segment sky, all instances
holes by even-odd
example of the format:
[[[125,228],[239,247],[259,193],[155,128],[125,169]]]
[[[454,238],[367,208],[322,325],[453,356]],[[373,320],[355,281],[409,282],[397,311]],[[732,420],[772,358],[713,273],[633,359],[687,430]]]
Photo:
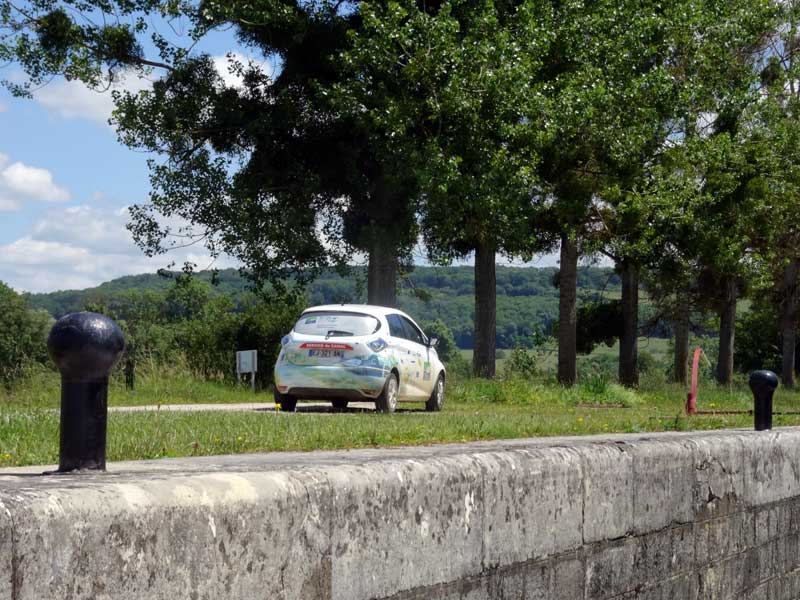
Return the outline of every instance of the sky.
[[[108,122],[113,106],[111,94],[92,91],[79,83],[55,79],[35,92],[33,99],[17,99],[0,86],[0,280],[18,291],[40,292],[91,287],[119,276],[151,272],[174,263],[180,266],[186,261],[194,262],[198,268],[238,266],[232,259],[224,258],[213,262],[205,248],[196,246],[151,258],[146,257],[135,244],[126,228],[129,206],[147,202],[149,190],[147,155],[122,146]],[[227,52],[238,52],[240,57],[246,55],[230,33],[218,32],[206,38],[196,51],[210,54],[227,85],[235,85],[236,79],[228,70]],[[119,84],[132,91],[147,88],[151,81],[130,76]],[[13,64],[0,69],[0,79],[16,80],[22,75]]]
[[[195,246],[148,259],[136,245],[125,227],[128,220],[127,207],[147,202],[149,188],[147,155],[130,149],[119,143],[108,121],[113,105],[110,93],[95,92],[78,83],[56,79],[35,92],[33,99],[16,99],[0,87],[0,280],[20,292],[44,292],[92,287],[119,276],[153,272],[171,264],[182,265],[186,260],[195,263],[198,268],[239,266],[231,259],[223,256],[214,263],[203,247]],[[234,52],[247,56],[229,33],[221,32],[208,39],[197,49],[213,56],[218,69],[228,84],[235,84],[235,77],[228,72],[225,53]],[[151,82],[130,77],[121,84],[132,91],[148,86]],[[558,262],[553,254],[535,260],[535,266],[551,266]],[[0,70],[0,79],[20,77],[13,65]],[[415,252],[416,262],[424,263],[424,252]]]

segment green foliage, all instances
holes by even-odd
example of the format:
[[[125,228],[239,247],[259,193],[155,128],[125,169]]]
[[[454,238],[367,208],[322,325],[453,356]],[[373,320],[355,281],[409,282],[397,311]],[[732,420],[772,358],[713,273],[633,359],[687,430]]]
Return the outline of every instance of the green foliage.
[[[0,282],[0,383],[7,384],[23,375],[26,369],[35,364],[44,364],[47,360],[46,337],[53,320],[45,312],[30,310],[24,300],[11,288]]]
[[[608,373],[603,370],[595,370],[588,375],[581,383],[581,391],[594,398],[603,397],[607,394],[611,382]]]
[[[225,297],[218,297],[205,305],[195,319],[187,319],[176,324],[176,339],[178,347],[182,349],[191,370],[209,380],[230,381],[235,380],[235,352],[237,348],[237,335],[239,327],[239,316],[232,311],[233,305],[230,299]]]
[[[664,306],[694,285],[692,302],[717,310],[724,299],[719,290],[764,290],[775,282],[775,266],[799,251],[795,222],[800,176],[796,45],[797,4],[755,0],[577,2],[473,3],[457,0],[428,4],[405,0],[390,3],[260,2],[165,3],[152,0],[45,0],[20,7],[0,0],[0,62],[16,62],[26,77],[5,84],[18,96],[58,75],[98,89],[123,69],[156,76],[153,86],[138,94],[115,93],[114,123],[123,144],[170,159],[151,161],[151,202],[132,208],[131,232],[150,254],[165,250],[175,241],[206,239],[213,253],[227,252],[249,267],[248,277],[280,287],[302,282],[331,265],[344,269],[354,251],[404,260],[417,239],[418,222],[431,259],[446,262],[477,249],[524,257],[562,237],[579,239],[583,251],[602,249],[618,260],[649,268],[661,285],[650,286]],[[163,298],[61,295],[61,304],[86,305],[118,315],[137,355],[165,357],[171,347],[189,348],[200,372],[227,377],[222,358],[202,349],[212,342],[228,350],[242,341],[243,297],[227,298],[196,279],[179,277]],[[497,279],[497,346],[532,348],[553,331],[557,295],[534,282]],[[415,285],[399,304],[412,314],[441,319],[461,347],[474,346],[472,280],[460,272],[444,285]],[[230,60],[242,85],[228,87],[209,56],[175,46],[153,29],[153,18],[182,18],[188,36],[194,41],[225,27],[262,59],[280,58],[280,69]],[[580,308],[578,346],[588,354],[598,342],[611,345],[620,332],[619,304],[593,299]],[[364,298],[360,286],[327,273],[308,289],[310,302]],[[753,345],[739,365],[771,362],[766,321],[751,321],[765,339],[738,338]],[[247,326],[260,335],[248,342],[267,349],[278,325],[252,321]],[[162,225],[177,218],[191,222],[192,230],[171,231]]]
[[[203,313],[206,306],[209,302],[212,294],[210,285],[204,281],[188,275],[182,274],[175,279],[175,283],[169,290],[164,298],[165,304],[164,310],[166,318],[171,321],[180,321],[198,319]]]
[[[610,348],[619,336],[622,328],[622,303],[618,300],[610,301],[590,301],[579,307],[577,318],[577,349],[580,354],[590,354],[597,344],[603,343]]]
[[[440,318],[433,321],[421,320],[419,323],[428,338],[438,338],[438,343],[436,347],[438,356],[442,361],[447,362],[452,361],[456,356],[460,356],[460,352],[452,333],[445,323]]]
[[[196,318],[178,322],[176,335],[178,348],[184,352],[190,369],[207,379],[231,382],[236,381],[235,352],[243,350],[258,350],[259,364],[256,380],[259,387],[264,388],[272,381],[273,368],[280,346],[280,340],[293,326],[304,305],[300,300],[282,302],[251,296],[245,299],[239,311],[233,311],[234,306],[230,298],[218,296],[206,303]]]
[[[281,338],[289,331],[306,303],[299,297],[258,295],[241,291],[235,296],[214,291],[208,282],[193,275],[179,275],[166,291],[141,290],[126,288],[112,295],[88,294],[96,300],[87,302],[85,308],[103,313],[118,321],[126,336],[127,350],[137,364],[154,364],[169,365],[186,361],[189,369],[204,379],[231,382],[236,381],[235,352],[241,350],[258,350],[260,363],[256,381],[261,388],[266,387],[272,381],[272,367],[276,359]]]
[[[655,358],[651,353],[641,349],[638,353],[637,362],[639,374],[640,373],[644,375],[653,372],[657,366],[657,362]]]
[[[537,375],[537,358],[534,352],[521,348],[514,348],[510,356],[505,364],[504,371],[505,378],[512,378],[531,379]]]
[[[439,357],[445,364],[448,376],[452,379],[455,378],[462,379],[471,375],[471,367],[469,363],[462,355],[450,329],[441,319],[436,319],[432,321],[420,321],[419,323],[429,338],[435,337],[439,340],[437,346],[437,353]]]
[[[775,307],[766,303],[757,303],[752,306],[751,310],[738,318],[736,324],[736,338],[738,350],[735,356],[737,370],[745,372],[760,369],[769,369],[780,374],[782,357],[781,336],[778,326],[780,319],[776,312]]]
[[[293,298],[282,302],[258,297],[252,297],[244,303],[242,312],[240,316],[236,339],[236,350],[245,350],[256,349],[259,353],[259,371],[257,375],[257,382],[263,387],[272,382],[273,373],[272,369],[279,353],[281,338],[290,331],[306,304],[304,298]]]

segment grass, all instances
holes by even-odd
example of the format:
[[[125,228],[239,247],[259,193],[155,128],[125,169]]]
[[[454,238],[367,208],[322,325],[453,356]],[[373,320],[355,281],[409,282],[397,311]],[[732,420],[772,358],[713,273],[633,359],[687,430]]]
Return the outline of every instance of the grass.
[[[206,404],[227,403],[272,402],[272,393],[261,392],[255,395],[250,390],[249,384],[236,387],[217,382],[204,381],[196,378],[184,368],[164,368],[159,370],[151,369],[142,369],[137,373],[135,391],[125,390],[124,379],[121,375],[112,377],[109,388],[109,406],[132,406],[178,404]],[[58,374],[50,370],[41,369],[19,382],[12,389],[5,389],[0,385],[0,405],[9,405],[28,408],[58,408],[60,400],[60,380]]]
[[[753,427],[750,415],[684,416],[685,390],[656,376],[645,377],[639,391],[624,389],[602,376],[591,377],[573,388],[562,388],[545,376],[534,381],[516,380],[467,380],[450,383],[444,412],[428,415],[420,405],[403,405],[404,410],[394,415],[352,412],[346,414],[237,412],[233,413],[188,412],[110,413],[109,418],[108,457],[110,461],[235,453],[373,447],[561,435]],[[54,373],[42,373],[10,390],[0,391],[0,467],[57,463],[58,454],[58,380]],[[126,392],[116,380],[111,383],[111,404],[135,404],[213,402],[251,402],[255,397],[247,390],[196,380],[184,373],[173,372],[140,377],[137,392]],[[753,398],[742,379],[730,391],[703,380],[697,408],[709,410],[751,409]],[[800,410],[800,393],[778,390],[775,400],[776,410]],[[775,425],[800,425],[800,415],[775,415]],[[255,400],[267,401],[272,397],[260,392]]]

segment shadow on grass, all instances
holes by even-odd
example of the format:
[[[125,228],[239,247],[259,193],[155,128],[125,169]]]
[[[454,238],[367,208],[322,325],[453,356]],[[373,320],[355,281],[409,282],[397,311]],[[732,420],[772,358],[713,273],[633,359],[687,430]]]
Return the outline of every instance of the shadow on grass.
[[[353,407],[349,406],[343,409],[333,407],[319,404],[305,405],[298,403],[295,413],[320,414],[377,414],[375,407],[365,407],[359,406]],[[399,408],[394,412],[399,414],[406,413],[428,413],[424,408]],[[256,412],[279,412],[274,408],[269,407],[253,409]]]

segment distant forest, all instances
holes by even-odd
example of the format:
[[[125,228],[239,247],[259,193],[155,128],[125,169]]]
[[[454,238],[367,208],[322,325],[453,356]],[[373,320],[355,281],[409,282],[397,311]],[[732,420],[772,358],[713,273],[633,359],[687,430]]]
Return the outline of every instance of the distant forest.
[[[550,336],[558,319],[558,268],[497,267],[497,348],[531,347],[536,331]],[[441,319],[451,330],[460,348],[472,348],[474,340],[474,269],[470,266],[453,267],[417,267],[401,279],[401,289],[398,298],[400,308],[419,320]],[[71,312],[82,310],[89,304],[104,304],[120,295],[135,291],[164,292],[174,285],[175,272],[162,275],[150,274],[122,277],[89,289],[27,295],[30,306],[45,309],[55,318]],[[365,272],[357,268],[346,277],[333,272],[321,275],[307,286],[305,292],[309,305],[346,302],[366,302]],[[583,301],[620,298],[620,280],[612,268],[584,267],[579,269],[578,283],[579,297]],[[233,268],[216,272],[198,272],[195,277],[213,284],[213,289],[234,298],[243,297],[250,289],[248,281]]]

